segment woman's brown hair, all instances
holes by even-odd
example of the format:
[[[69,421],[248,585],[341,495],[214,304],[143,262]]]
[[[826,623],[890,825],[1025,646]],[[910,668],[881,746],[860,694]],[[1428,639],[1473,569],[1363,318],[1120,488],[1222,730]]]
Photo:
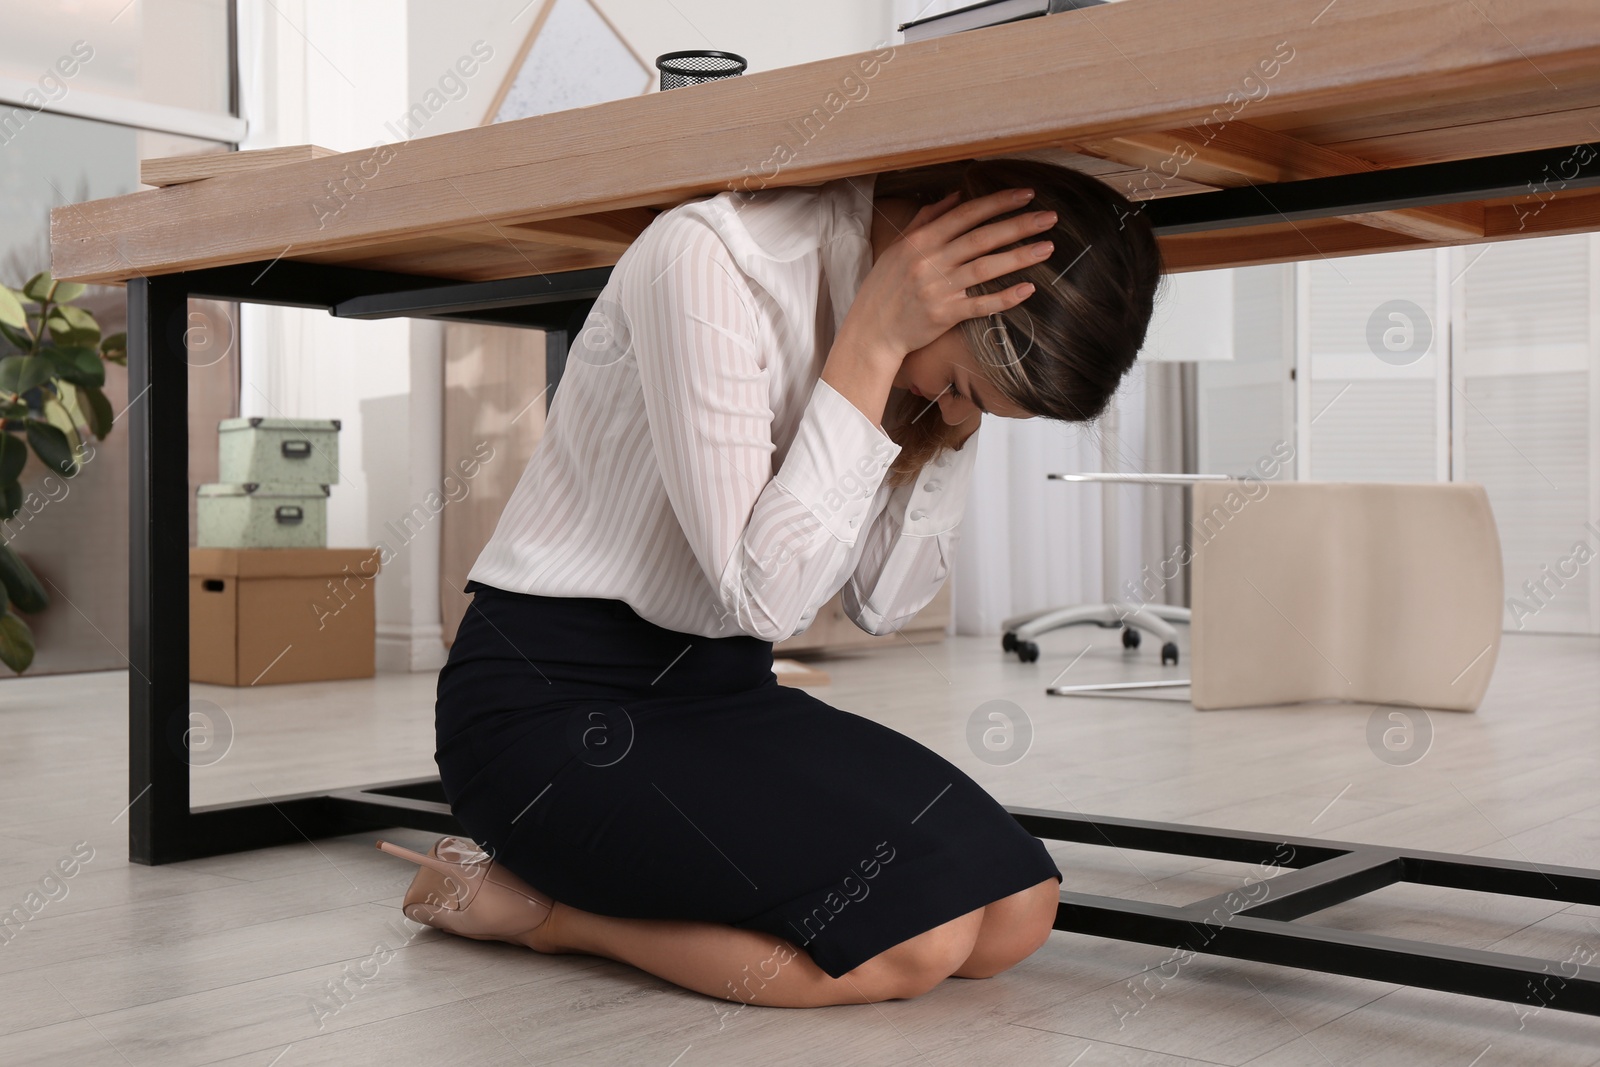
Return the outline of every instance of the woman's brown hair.
[[[1030,281],[1035,290],[1019,304],[1003,312],[958,324],[990,387],[1014,405],[1040,417],[1084,423],[1100,416],[1144,343],[1163,270],[1161,254],[1151,226],[1138,206],[1098,179],[1067,167],[1036,160],[997,158],[953,162],[877,174],[873,195],[930,204],[957,190],[960,203],[1016,186],[1034,189],[1034,198],[1022,207],[985,219],[984,224],[1024,213],[1053,209],[1059,219],[1054,227],[993,250],[989,255],[1046,239],[1055,243],[1048,259],[968,288],[970,296],[996,292]],[[899,390],[891,398],[883,426],[901,449],[887,479],[892,486],[910,483],[926,462],[950,446],[951,431],[930,402]]]

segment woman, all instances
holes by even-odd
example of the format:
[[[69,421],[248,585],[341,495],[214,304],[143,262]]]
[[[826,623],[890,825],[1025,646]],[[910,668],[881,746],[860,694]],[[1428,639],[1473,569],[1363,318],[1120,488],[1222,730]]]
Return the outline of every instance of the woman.
[[[436,759],[453,813],[474,839],[444,837],[426,857],[382,841],[379,847],[423,865],[403,903],[407,916],[458,934],[619,960],[706,995],[773,1006],[813,1006],[915,997],[950,976],[986,978],[1028,957],[1052,930],[1061,875],[1046,849],[965,773],[912,739],[775,681],[771,645],[804,629],[835,592],[855,623],[871,633],[894,632],[935,596],[947,572],[972,470],[980,415],[1084,421],[1100,414],[1143,343],[1162,267],[1151,227],[1128,201],[1095,178],[1037,161],[999,159],[917,168],[805,187],[700,197],[660,214],[621,257],[573,349],[545,431],[465,587],[474,596],[438,682]]]

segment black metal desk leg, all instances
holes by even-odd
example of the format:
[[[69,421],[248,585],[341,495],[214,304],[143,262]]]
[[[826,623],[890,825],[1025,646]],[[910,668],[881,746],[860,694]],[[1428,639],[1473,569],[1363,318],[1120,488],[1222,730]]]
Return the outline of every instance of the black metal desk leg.
[[[175,277],[136,278],[127,282],[129,401],[125,420],[130,440],[129,729],[129,856],[132,863],[157,864],[185,857],[190,779],[186,737],[189,699],[188,526],[188,386],[185,337],[188,293]]]

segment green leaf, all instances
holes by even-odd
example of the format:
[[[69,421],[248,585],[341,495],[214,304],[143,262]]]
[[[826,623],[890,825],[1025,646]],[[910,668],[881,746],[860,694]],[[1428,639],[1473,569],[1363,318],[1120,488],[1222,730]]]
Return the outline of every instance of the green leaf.
[[[16,353],[0,350],[0,356],[21,353],[30,353],[33,347],[33,339],[31,334],[0,323],[0,336]]]
[[[25,404],[19,403],[0,402],[0,419],[22,419],[27,416],[28,410]]]
[[[40,356],[50,359],[54,365],[56,375],[75,384],[98,387],[103,385],[105,380],[104,363],[93,347],[71,345],[61,347],[47,346],[41,349]]]
[[[75,474],[84,461],[85,450],[79,430],[80,425],[86,425],[86,419],[75,417],[76,395],[74,387],[67,383],[61,383],[74,401],[70,409],[60,397],[52,395],[46,397],[42,405],[46,422],[61,432],[71,452],[74,470],[61,472],[69,478]]]
[[[0,324],[18,330],[27,331],[27,318],[21,301],[17,293],[4,286],[0,286]]]
[[[100,351],[103,357],[108,361],[120,364],[125,366],[127,355],[127,338],[125,332],[121,332],[104,339],[100,343]]]
[[[9,612],[0,612],[0,661],[19,674],[26,671],[34,658],[34,644],[31,630],[23,620]]]
[[[22,288],[23,295],[36,302],[42,302],[50,299],[51,288],[54,283],[48,271],[42,271],[30,278]]]
[[[62,409],[52,419],[52,401],[47,400],[43,408],[46,419],[61,428],[71,438],[77,435],[81,446],[81,434],[79,430],[89,428],[88,416],[81,406],[79,388],[66,379],[57,379],[54,383],[56,387],[56,396],[53,402]]]
[[[58,426],[36,419],[28,419],[26,426],[27,439],[34,451],[45,465],[65,477],[71,477],[79,471],[75,458],[76,450],[72,442]]]
[[[81,410],[88,416],[87,424],[97,439],[105,439],[113,429],[115,416],[110,402],[100,389],[86,385],[78,389]]]
[[[18,611],[31,614],[44,610],[49,605],[49,599],[43,587],[26,563],[7,544],[0,544],[0,586]]]
[[[12,434],[0,433],[0,485],[15,483],[27,459],[27,446],[22,440]]]
[[[55,373],[55,364],[48,359],[34,356],[11,356],[0,360],[0,393],[20,394],[48,381]]]
[[[0,484],[0,521],[6,521],[12,518],[21,510],[22,502],[22,493],[20,485],[16,481],[8,484]]]
[[[83,283],[61,281],[57,281],[53,295],[54,303],[63,304],[76,300],[86,292],[86,287]]]
[[[92,314],[83,308],[57,305],[51,308],[47,320],[52,339],[60,345],[81,345],[93,348],[100,341],[100,330]]]

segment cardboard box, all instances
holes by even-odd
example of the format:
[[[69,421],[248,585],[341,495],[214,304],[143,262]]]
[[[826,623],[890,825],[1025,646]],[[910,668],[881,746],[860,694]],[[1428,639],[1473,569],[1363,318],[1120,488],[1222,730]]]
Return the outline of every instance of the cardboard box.
[[[190,681],[227,685],[245,685],[372,677],[375,672],[374,580],[381,562],[379,548],[190,548]]]

